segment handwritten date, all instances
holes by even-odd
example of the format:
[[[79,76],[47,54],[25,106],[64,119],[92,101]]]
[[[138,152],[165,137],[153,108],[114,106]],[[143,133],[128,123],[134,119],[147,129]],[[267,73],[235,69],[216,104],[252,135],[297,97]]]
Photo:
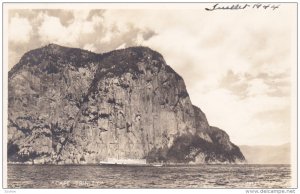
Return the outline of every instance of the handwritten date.
[[[212,6],[213,7],[207,8],[204,9],[207,11],[225,10],[237,10],[254,9],[258,9],[271,10],[275,10],[279,8],[280,6],[279,4],[275,5],[276,4],[261,3],[247,4],[249,3],[243,4],[221,4],[217,3]]]

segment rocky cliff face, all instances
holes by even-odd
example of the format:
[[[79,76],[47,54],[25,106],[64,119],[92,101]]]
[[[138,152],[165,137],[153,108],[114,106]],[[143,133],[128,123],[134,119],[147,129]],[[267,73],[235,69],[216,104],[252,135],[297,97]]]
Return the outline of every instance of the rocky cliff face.
[[[192,105],[183,80],[177,73],[168,66],[160,54],[148,48],[142,47],[134,47],[102,54],[97,54],[79,49],[69,48],[51,44],[45,47],[31,51],[25,54],[9,73],[8,94],[8,161],[13,162],[55,163],[62,164],[98,163],[109,158],[120,158],[145,159],[149,162],[204,163],[227,163],[244,162],[244,157],[238,147],[231,143],[227,134],[223,131],[217,128],[209,126],[205,115],[199,108]]]

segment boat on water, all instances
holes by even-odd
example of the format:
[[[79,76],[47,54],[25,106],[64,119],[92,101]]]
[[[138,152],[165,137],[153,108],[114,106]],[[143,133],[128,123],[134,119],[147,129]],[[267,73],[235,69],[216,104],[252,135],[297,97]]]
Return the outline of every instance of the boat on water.
[[[157,167],[161,167],[165,165],[161,163],[156,163],[158,164],[149,164],[152,166]]]
[[[144,159],[122,159],[108,158],[107,161],[100,161],[100,165],[123,165],[130,166],[128,165],[135,166],[143,166],[147,165],[146,160]]]
[[[121,159],[109,158],[105,161],[100,161],[99,165],[105,165],[116,166],[114,165],[123,166],[149,166],[160,167],[164,165],[160,163],[156,163],[150,164],[146,162],[146,159]]]

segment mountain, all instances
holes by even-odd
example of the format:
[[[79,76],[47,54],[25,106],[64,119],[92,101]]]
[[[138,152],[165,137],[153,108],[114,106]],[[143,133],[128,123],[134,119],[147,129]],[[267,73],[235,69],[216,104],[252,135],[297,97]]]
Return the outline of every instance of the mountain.
[[[252,164],[289,164],[291,163],[291,159],[290,146],[291,148],[290,142],[286,144],[275,146],[265,146],[261,145],[257,146],[251,146],[243,145],[239,146],[240,149],[244,155],[247,161],[247,163]]]
[[[145,159],[149,162],[186,163],[237,163],[244,162],[244,157],[237,146],[230,142],[229,136],[223,130],[210,126],[204,113],[197,107],[192,105],[183,80],[171,67],[167,65],[161,54],[146,47],[134,47],[98,54],[75,48],[69,48],[51,44],[44,47],[27,52],[14,67],[10,70],[8,80],[8,161],[23,163],[78,164],[96,164],[109,158],[136,159]]]

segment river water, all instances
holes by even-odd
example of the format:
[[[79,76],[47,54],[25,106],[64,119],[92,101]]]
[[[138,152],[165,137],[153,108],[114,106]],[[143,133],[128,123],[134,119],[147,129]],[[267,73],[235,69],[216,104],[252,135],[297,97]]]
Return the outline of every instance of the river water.
[[[117,166],[78,165],[70,165],[66,166],[54,165],[8,165],[7,174],[8,188],[286,188],[290,187],[291,175],[290,165],[244,165],[208,165],[186,166],[143,167]]]

